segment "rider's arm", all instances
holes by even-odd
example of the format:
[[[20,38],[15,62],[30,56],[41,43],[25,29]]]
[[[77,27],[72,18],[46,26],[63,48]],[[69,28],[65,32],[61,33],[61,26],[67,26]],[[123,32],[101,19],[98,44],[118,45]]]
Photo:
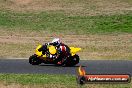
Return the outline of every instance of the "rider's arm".
[[[39,47],[38,51],[42,51],[43,56],[45,53],[48,49],[47,50],[47,45],[45,44],[40,48]]]
[[[38,49],[38,51],[42,51],[47,47],[44,45]]]
[[[49,45],[53,45],[53,43],[45,43],[42,47],[38,49],[38,51],[42,51],[42,52],[44,55],[46,51],[47,53],[48,47]]]

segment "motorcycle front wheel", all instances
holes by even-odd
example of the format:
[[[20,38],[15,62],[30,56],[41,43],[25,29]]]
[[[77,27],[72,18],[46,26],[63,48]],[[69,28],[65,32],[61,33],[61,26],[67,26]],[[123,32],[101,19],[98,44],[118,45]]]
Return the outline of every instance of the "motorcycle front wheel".
[[[38,58],[36,54],[35,54],[29,57],[29,63],[33,65],[37,65],[41,64],[41,60]]]

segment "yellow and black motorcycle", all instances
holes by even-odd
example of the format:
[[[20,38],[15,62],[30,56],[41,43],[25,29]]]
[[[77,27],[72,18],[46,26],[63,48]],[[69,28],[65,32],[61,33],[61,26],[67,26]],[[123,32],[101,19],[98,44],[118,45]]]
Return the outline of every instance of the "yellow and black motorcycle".
[[[37,50],[42,47],[42,45],[38,45],[36,49],[35,50],[35,54],[29,57],[29,63],[33,65],[38,65],[42,63],[49,64],[53,64],[57,65],[56,61],[55,63],[56,60],[54,60],[59,58],[52,59],[48,57],[50,56],[48,55],[54,55],[56,58],[58,54],[57,55],[57,51],[56,48],[52,45],[49,46],[48,50],[49,54],[47,54],[43,55],[42,52],[41,50],[41,52]],[[79,57],[76,53],[81,50],[81,48],[71,47],[70,48],[70,52],[71,56],[66,58],[65,62],[62,64],[65,66],[73,66],[79,63],[80,58]]]

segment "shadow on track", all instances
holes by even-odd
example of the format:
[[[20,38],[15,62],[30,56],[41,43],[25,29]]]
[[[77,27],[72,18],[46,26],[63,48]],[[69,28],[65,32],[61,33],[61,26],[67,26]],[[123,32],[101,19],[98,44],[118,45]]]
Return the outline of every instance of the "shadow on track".
[[[51,64],[41,64],[38,66],[43,66],[56,67],[73,67],[77,68],[81,65],[69,66],[62,66]],[[86,66],[81,66],[84,67],[88,67]]]

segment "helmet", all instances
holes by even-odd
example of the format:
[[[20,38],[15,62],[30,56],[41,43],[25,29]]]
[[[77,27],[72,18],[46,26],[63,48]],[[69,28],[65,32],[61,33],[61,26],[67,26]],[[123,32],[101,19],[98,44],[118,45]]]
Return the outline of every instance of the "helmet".
[[[53,45],[58,46],[56,45],[60,45],[60,43],[61,43],[59,38],[54,38],[52,41]]]

